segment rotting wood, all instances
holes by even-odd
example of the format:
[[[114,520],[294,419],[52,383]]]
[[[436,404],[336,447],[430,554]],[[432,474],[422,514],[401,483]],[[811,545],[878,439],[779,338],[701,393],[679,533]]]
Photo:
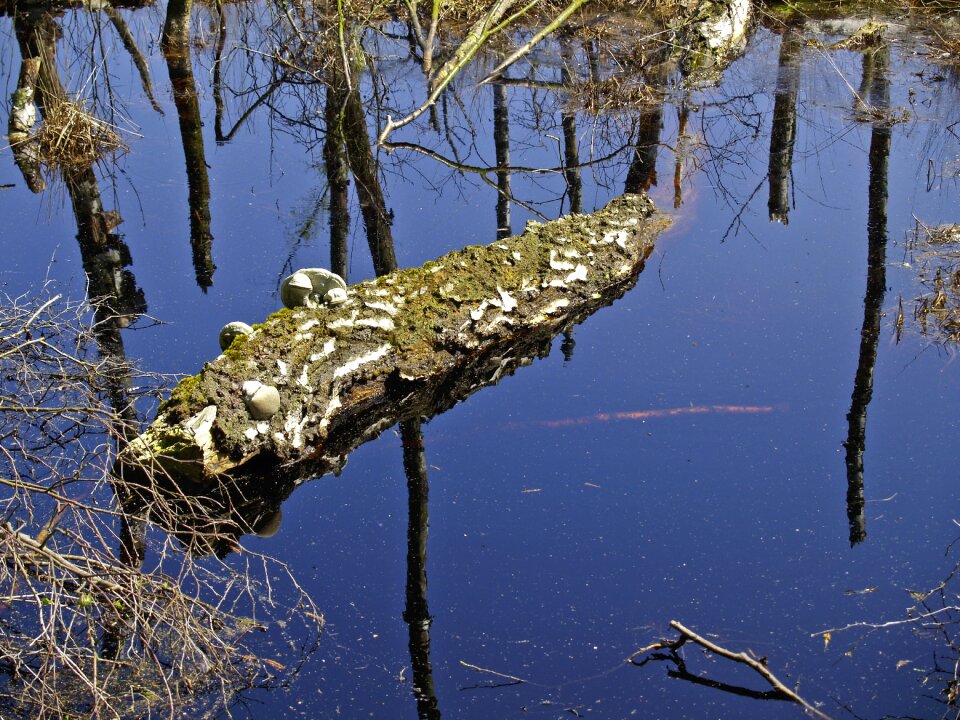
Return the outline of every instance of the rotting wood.
[[[128,467],[158,463],[184,490],[212,487],[220,477],[282,470],[304,476],[313,468],[323,471],[343,464],[337,457],[406,417],[430,414],[431,403],[449,406],[481,385],[497,381],[496,370],[490,371],[491,358],[501,358],[504,366],[523,364],[524,357],[510,355],[515,346],[537,345],[619,296],[635,280],[659,233],[670,224],[645,195],[624,195],[591,215],[572,215],[544,224],[531,222],[523,234],[482,247],[470,246],[416,268],[399,271],[350,287],[346,304],[279,311],[241,338],[198,374],[182,380],[149,428],[129,446],[123,459]],[[241,385],[251,379],[279,388],[282,408],[271,419],[258,421],[251,418],[242,399]],[[482,366],[491,377],[480,381],[468,371]]]

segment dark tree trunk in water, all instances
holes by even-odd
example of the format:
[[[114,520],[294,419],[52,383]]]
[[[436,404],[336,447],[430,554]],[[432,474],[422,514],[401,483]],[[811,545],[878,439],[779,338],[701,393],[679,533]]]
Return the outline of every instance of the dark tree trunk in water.
[[[803,46],[803,36],[788,26],[782,37],[780,49],[776,92],[771,131],[768,169],[769,187],[768,209],[770,221],[788,223],[790,206],[790,179],[797,125],[796,104],[798,95],[800,54]]]
[[[891,142],[891,128],[881,121],[873,125],[869,154],[868,241],[867,285],[864,302],[864,313],[858,363],[848,419],[848,436],[844,444],[848,486],[847,493],[847,506],[851,547],[866,538],[864,474],[864,461],[867,409],[872,397],[874,373],[881,330],[882,308],[886,289],[885,256],[887,237],[888,164]],[[864,95],[874,107],[885,111],[889,106],[889,46],[885,45],[864,53]]]
[[[21,63],[16,90],[11,98],[11,106],[8,121],[8,133],[14,160],[31,192],[38,193],[46,189],[46,182],[42,175],[40,160],[36,143],[31,141],[29,135],[39,115],[44,113],[49,103],[67,99],[56,69],[56,42],[60,35],[60,29],[52,15],[40,10],[24,11],[13,19],[14,29],[21,56]]]
[[[415,418],[399,423],[403,449],[403,465],[407,479],[408,497],[407,569],[406,584],[406,599],[403,617],[409,628],[409,647],[413,676],[413,691],[417,703],[418,719],[423,720],[438,720],[441,716],[438,707],[430,653],[430,628],[432,621],[427,604],[427,543],[429,522],[427,466],[420,420]]]
[[[126,269],[132,262],[129,250],[121,237],[113,231],[120,221],[118,214],[104,210],[98,181],[92,161],[82,165],[64,166],[60,169],[77,227],[77,240],[87,281],[89,298],[96,308],[96,324],[94,333],[102,354],[121,358],[125,355],[120,329],[146,310],[146,303],[132,273]],[[15,29],[23,63],[19,81],[30,86],[41,112],[45,113],[57,103],[66,101],[68,97],[57,71],[56,44],[61,32],[53,17],[45,12],[23,14],[16,18]],[[127,419],[129,413],[122,380],[118,384],[110,399],[119,414]]]
[[[325,113],[326,134],[324,143],[323,154],[330,199],[329,219],[330,235],[331,270],[347,280],[348,257],[349,211],[349,184],[348,165],[341,123],[344,94],[329,86],[326,90]]]
[[[366,122],[366,115],[360,95],[358,82],[347,83],[340,63],[333,63],[331,85],[335,100],[327,112],[328,127],[338,128],[344,146],[349,167],[354,177],[356,190],[376,275],[382,275],[396,267],[396,260],[391,229],[392,215],[388,210],[377,172],[378,166],[374,157]]]
[[[634,157],[629,168],[624,188],[625,193],[638,193],[645,192],[657,185],[656,163],[658,154],[664,107],[660,104],[652,107],[644,107],[640,112],[640,118],[637,141],[634,148]]]
[[[624,193],[645,193],[657,184],[657,170],[656,166],[663,123],[663,101],[656,104],[646,105],[640,110],[639,123],[632,161],[628,171],[624,187]],[[666,86],[672,63],[668,48],[657,52],[656,58],[651,58],[653,68],[646,79],[652,86]]]
[[[127,268],[132,262],[129,250],[122,237],[113,231],[120,221],[119,214],[104,211],[98,180],[91,160],[88,164],[63,166],[60,170],[77,226],[77,240],[86,277],[88,297],[94,308],[93,334],[101,357],[123,361],[126,355],[120,330],[147,309],[143,293],[137,286],[134,276]],[[57,71],[56,50],[59,28],[53,18],[45,13],[26,13],[16,18],[16,33],[23,63],[20,75],[21,88],[28,83],[40,108],[45,112],[56,103],[66,101],[68,97]],[[130,376],[124,364],[105,364],[101,366],[110,405],[120,422],[115,428],[120,451],[129,438],[128,434],[138,425],[135,407],[128,395]],[[124,515],[120,522],[120,540],[117,557],[122,564],[135,569],[140,569],[144,557],[145,523]],[[124,629],[118,624],[107,628],[100,642],[100,653],[106,657],[116,657],[124,642]]]
[[[191,0],[171,0],[168,5],[161,46],[166,60],[178,116],[186,167],[192,255],[197,285],[205,292],[212,284],[215,267],[212,258],[212,242],[209,180],[206,161],[199,104],[190,53],[190,20]]]
[[[511,215],[510,211],[511,203],[511,176],[509,171],[510,157],[509,111],[506,87],[501,84],[493,84],[493,100],[494,138],[497,169],[497,187],[498,191],[496,208],[497,228],[497,239],[508,238],[512,234]]]
[[[569,200],[569,211],[575,213],[582,213],[582,183],[579,166],[580,162],[577,132],[576,113],[572,111],[564,111],[561,116],[561,120],[564,142],[564,172]],[[576,67],[576,58],[568,38],[562,45],[561,54],[563,61],[561,68],[561,84],[566,85],[570,83],[570,73],[569,68]]]
[[[682,206],[683,186],[683,170],[686,157],[685,149],[686,147],[687,127],[689,119],[690,109],[684,100],[678,109],[678,133],[677,148],[674,154],[674,200],[673,205],[674,209],[678,209]]]

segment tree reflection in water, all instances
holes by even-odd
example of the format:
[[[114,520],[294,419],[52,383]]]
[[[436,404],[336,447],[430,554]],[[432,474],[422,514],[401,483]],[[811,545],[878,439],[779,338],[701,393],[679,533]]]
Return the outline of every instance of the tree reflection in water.
[[[413,162],[423,159],[449,169],[456,182],[484,189],[481,201],[496,220],[496,237],[507,237],[519,215],[548,217],[558,211],[591,209],[591,188],[606,186],[633,192],[658,189],[658,164],[673,154],[674,205],[681,206],[684,168],[696,167],[710,173],[713,187],[737,212],[730,234],[744,227],[751,199],[767,190],[766,218],[785,224],[797,214],[793,177],[802,112],[800,58],[804,51],[800,22],[773,30],[780,37],[775,86],[768,111],[751,95],[724,98],[696,91],[696,82],[676,70],[668,46],[649,47],[633,80],[663,92],[617,114],[588,110],[580,100],[614,77],[623,53],[603,40],[564,36],[545,53],[518,64],[488,89],[473,90],[470,71],[453,81],[422,120],[397,132],[383,153],[373,142],[387,115],[403,116],[423,90],[434,64],[432,22],[373,32],[358,26],[345,28],[353,55],[341,63],[338,29],[297,3],[289,16],[270,6],[262,15],[227,6],[216,13],[216,40],[209,48],[190,42],[190,2],[169,3],[162,47],[177,109],[187,174],[190,236],[197,285],[210,288],[214,272],[210,182],[202,133],[203,73],[195,75],[191,60],[210,52],[217,143],[230,144],[244,125],[267,116],[272,132],[294,136],[317,171],[318,188],[306,220],[328,215],[331,269],[348,276],[351,202],[359,211],[374,272],[379,276],[398,267],[392,227],[394,210],[406,221],[417,209],[391,203],[391,186],[421,172]],[[846,506],[851,546],[866,540],[864,469],[867,408],[871,401],[886,290],[887,188],[892,129],[880,119],[870,131],[867,237],[867,279],[857,367],[847,421],[845,465],[847,484]],[[64,173],[91,295],[105,298],[113,320],[101,323],[102,350],[123,356],[122,327],[146,311],[145,299],[129,270],[130,252],[114,228],[118,216],[104,211],[94,167]],[[424,718],[440,717],[430,654],[431,620],[427,600],[428,481],[420,413],[399,422],[408,494],[406,598],[404,613],[418,714]],[[257,498],[250,485],[242,493],[210,505],[239,511],[211,525],[221,555],[230,552],[239,536],[275,520],[285,494]],[[881,111],[889,105],[890,47],[885,45],[864,52],[861,96]],[[753,195],[736,195],[719,166],[745,167],[752,162],[766,169]],[[30,19],[18,17],[18,39],[25,62],[37,53],[26,46],[32,33],[53,50],[53,40],[40,26],[21,36]],[[25,155],[15,157],[29,186],[39,188],[41,177]],[[523,145],[531,145],[550,162],[524,164]],[[517,362],[549,351],[551,337],[513,359]],[[669,104],[677,107],[677,141],[671,148]],[[560,350],[569,361],[575,341],[568,329]],[[769,146],[758,151],[756,139],[769,122]],[[291,240],[290,263],[303,247]],[[300,228],[306,234],[318,232],[305,221]],[[489,118],[493,138],[481,125]],[[213,11],[195,6],[198,16]],[[723,122],[726,134],[713,132]]]

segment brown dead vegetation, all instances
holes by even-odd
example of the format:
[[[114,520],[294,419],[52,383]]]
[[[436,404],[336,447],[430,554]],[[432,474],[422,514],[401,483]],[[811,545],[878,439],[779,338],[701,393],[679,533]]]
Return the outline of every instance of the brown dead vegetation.
[[[71,167],[88,165],[111,153],[128,149],[119,134],[107,123],[97,118],[87,111],[83,102],[61,99],[45,108],[44,120],[34,139],[37,144],[40,161],[48,167]]]
[[[172,500],[159,490],[161,477],[153,475],[135,512],[120,501],[134,489],[113,470],[116,453],[141,426],[136,404],[156,397],[165,383],[163,377],[141,372],[120,355],[104,352],[120,321],[104,307],[67,301],[46,287],[38,295],[0,296],[0,567],[0,716],[12,720],[35,720],[206,717],[230,705],[236,692],[283,676],[300,660],[295,653],[283,658],[284,666],[268,656],[255,637],[272,634],[280,643],[287,627],[306,638],[322,624],[322,616],[279,563],[245,550],[245,562],[231,564],[197,556],[174,537],[146,530],[146,523],[161,516]],[[201,517],[222,511],[196,503],[191,508]],[[283,594],[290,604],[275,601]]]
[[[919,281],[926,291],[914,299],[914,317],[923,335],[932,339],[935,344],[942,346],[960,344],[960,226],[952,225],[929,227],[919,224],[913,242]]]
[[[663,103],[665,93],[650,85],[624,82],[622,77],[611,77],[600,81],[580,83],[573,87],[568,104],[573,108],[587,112],[594,115],[615,113]]]

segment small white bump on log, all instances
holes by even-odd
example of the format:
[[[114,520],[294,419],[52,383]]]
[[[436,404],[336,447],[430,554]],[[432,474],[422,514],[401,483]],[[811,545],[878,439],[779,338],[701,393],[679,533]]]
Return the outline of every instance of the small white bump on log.
[[[243,398],[249,414],[256,420],[266,420],[273,416],[280,409],[280,397],[278,389],[255,380],[248,380],[242,384]]]
[[[237,337],[241,335],[249,335],[253,333],[253,328],[249,325],[243,322],[236,321],[225,324],[220,331],[218,338],[219,345],[222,351],[226,351]]]

